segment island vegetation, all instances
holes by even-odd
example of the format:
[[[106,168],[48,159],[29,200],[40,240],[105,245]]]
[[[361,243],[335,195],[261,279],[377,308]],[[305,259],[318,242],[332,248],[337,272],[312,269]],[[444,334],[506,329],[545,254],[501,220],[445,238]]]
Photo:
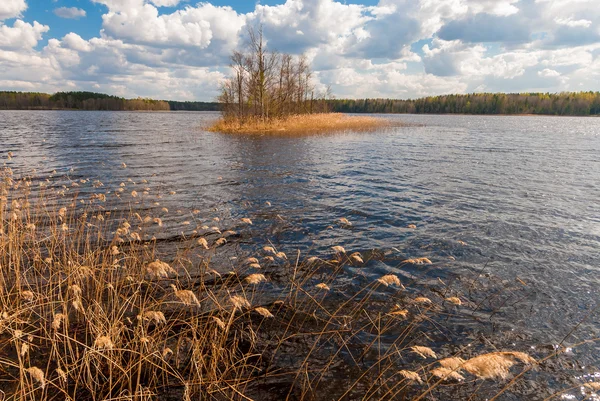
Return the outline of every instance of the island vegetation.
[[[382,120],[371,117],[353,117],[331,113],[328,100],[331,96],[329,88],[319,93],[313,84],[311,68],[305,56],[295,56],[268,50],[265,45],[261,28],[248,30],[248,38],[249,44],[246,52],[235,51],[231,57],[232,76],[224,83],[219,100],[223,117],[210,127],[210,130],[222,132],[317,131],[325,131],[351,129],[360,130],[373,129],[386,123]]]

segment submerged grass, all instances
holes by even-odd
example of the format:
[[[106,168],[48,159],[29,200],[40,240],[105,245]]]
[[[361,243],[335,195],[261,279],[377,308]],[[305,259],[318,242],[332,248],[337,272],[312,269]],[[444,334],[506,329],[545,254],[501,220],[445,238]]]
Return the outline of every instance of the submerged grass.
[[[265,120],[256,118],[249,118],[244,120],[234,119],[220,119],[210,126],[209,130],[214,132],[235,133],[288,133],[292,134],[313,133],[330,132],[350,130],[357,131],[371,131],[382,127],[389,126],[390,122],[380,118],[365,116],[351,116],[339,113],[320,113],[312,114],[294,115],[282,118]]]
[[[512,350],[467,355],[429,347],[440,329],[434,318],[447,302],[454,308],[463,307],[459,297],[433,299],[412,297],[396,275],[386,274],[367,282],[362,289],[348,294],[343,288],[345,267],[370,261],[358,252],[347,256],[345,247],[334,245],[329,255],[291,257],[269,244],[222,267],[216,262],[238,236],[224,227],[198,225],[172,243],[178,250],[168,257],[162,253],[156,230],[163,230],[160,217],[148,215],[137,195],[126,214],[115,213],[108,204],[112,196],[120,197],[123,191],[110,191],[95,181],[89,190],[70,195],[62,185],[53,186],[32,177],[16,178],[8,167],[2,170],[0,194],[0,389],[6,400],[251,400],[296,400],[335,399],[386,400],[423,398],[454,381],[462,381],[472,395],[481,387],[468,384],[486,379],[500,382],[508,378],[518,364],[537,365],[531,356]],[[242,226],[237,230],[249,230],[250,219],[241,219]],[[231,241],[224,241],[227,231]]]

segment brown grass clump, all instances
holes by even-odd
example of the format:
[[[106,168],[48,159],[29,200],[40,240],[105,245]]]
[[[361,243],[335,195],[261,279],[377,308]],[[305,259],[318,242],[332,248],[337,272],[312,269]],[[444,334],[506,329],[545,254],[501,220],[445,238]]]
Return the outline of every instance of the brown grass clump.
[[[34,380],[40,384],[41,388],[44,388],[46,385],[46,381],[44,372],[39,368],[37,367],[31,367],[27,369],[27,371],[31,376]]]
[[[600,382],[590,382],[584,384],[584,387],[593,391],[599,391],[600,389]]]
[[[342,226],[352,226],[352,224],[347,218],[341,217],[343,218],[339,218],[338,221]]]
[[[432,264],[431,260],[425,257],[420,257],[422,258],[418,258],[408,259],[404,261],[406,263],[419,265],[424,264]]]
[[[114,348],[114,344],[109,336],[104,336],[104,335],[96,338],[94,342],[94,346],[98,349],[105,350],[110,350]]]
[[[381,118],[377,118],[368,116],[350,116],[339,113],[321,113],[319,114],[311,114],[295,115],[284,118],[267,120],[255,119],[249,119],[242,121],[233,119],[229,120],[220,119],[207,129],[210,131],[228,133],[289,133],[293,134],[344,131],[370,131],[389,126],[389,122]]]
[[[461,368],[465,361],[461,358],[457,357],[450,357],[438,361],[440,365],[444,368],[446,368],[452,370],[457,370]]]
[[[450,298],[446,298],[446,302],[447,301],[457,306],[458,306],[462,305],[462,301],[457,297],[448,297]]]
[[[388,313],[391,316],[400,317],[406,319],[408,316],[409,311],[406,309],[400,309],[398,310],[394,310]]]
[[[154,322],[156,324],[165,324],[167,323],[166,318],[163,312],[159,311],[146,311],[143,316],[144,319],[148,321]]]
[[[378,279],[377,278],[377,282],[386,286],[394,285],[399,286],[401,286],[401,283],[399,279],[396,275],[388,274],[390,275],[385,275]]]
[[[262,282],[267,281],[266,277],[262,274],[252,274],[247,277],[246,277],[245,281],[249,283],[250,284],[258,284]]]
[[[435,359],[436,357],[437,359],[437,355],[431,348],[423,346],[413,346],[409,349],[413,352],[419,355],[424,358],[430,357]]]
[[[61,313],[56,313],[58,314],[55,314],[51,325],[54,330],[59,330],[62,323],[65,319],[65,315]]]
[[[204,238],[200,238],[197,240],[197,244],[201,246],[203,248],[207,250],[209,249],[209,246],[207,240]]]
[[[214,400],[279,399],[316,400],[325,397],[339,401],[349,399],[380,400],[410,399],[439,386],[443,392],[446,378],[461,380],[466,371],[480,377],[506,377],[508,367],[521,363],[533,364],[536,360],[521,352],[488,353],[463,361],[459,355],[439,361],[438,369],[430,370],[431,358],[438,358],[433,348],[412,345],[425,341],[438,344],[439,333],[443,331],[442,308],[411,306],[412,291],[389,291],[388,285],[403,288],[397,275],[387,274],[362,286],[354,284],[355,274],[349,275],[350,266],[364,263],[360,253],[347,254],[340,244],[316,257],[289,257],[271,245],[255,248],[256,256],[244,249],[250,241],[237,238],[226,226],[237,227],[240,219],[221,217],[219,224],[230,239],[221,248],[209,247],[204,235],[213,243],[221,229],[207,226],[174,237],[166,226],[180,227],[180,222],[163,226],[149,211],[163,206],[154,202],[151,189],[137,188],[127,179],[127,192],[137,189],[140,210],[119,209],[122,194],[90,180],[70,196],[61,185],[40,189],[28,178],[17,179],[7,170],[0,170],[0,389],[11,401],[94,400]],[[425,372],[445,380],[424,384]],[[440,294],[466,293],[445,287]],[[182,220],[186,213],[173,206]],[[197,218],[216,221],[212,215]],[[276,389],[267,395],[263,388]],[[270,285],[256,285],[268,279]]]
[[[509,369],[519,361],[526,364],[531,364],[537,362],[533,358],[526,354],[521,352],[494,352],[477,356],[466,361],[462,364],[460,368],[482,379],[498,379],[496,378],[506,379],[510,374]]]
[[[266,246],[262,248],[265,253],[276,255],[277,253],[277,252],[273,247],[269,246]]]
[[[176,297],[184,304],[188,306],[200,306],[200,303],[197,297],[192,291],[188,290],[180,290],[173,284],[171,284],[171,287],[174,291]]]
[[[426,297],[416,297],[414,300],[415,303],[422,304],[432,304],[432,300]]]
[[[238,295],[235,295],[230,298],[231,303],[234,307],[234,309],[238,309],[240,310],[245,308],[247,309],[251,307],[250,303],[247,299],[243,297]]]
[[[406,379],[414,381],[421,384],[423,382],[420,376],[417,372],[405,370],[402,370],[398,372],[398,374]]]
[[[256,310],[255,311],[261,315],[266,318],[273,318],[274,316],[269,310],[263,307],[258,307],[254,309]]]
[[[466,378],[460,374],[450,369],[442,367],[432,369],[431,374],[434,376],[439,378],[443,380],[449,380],[462,381]]]
[[[157,259],[153,262],[149,263],[146,267],[146,271],[148,275],[152,278],[167,278],[171,274],[176,273],[174,269],[168,264]]]
[[[478,356],[469,360],[463,364],[463,368],[470,373],[480,378],[487,379],[492,379],[499,378],[506,379],[509,374],[509,368],[516,364],[512,358],[508,358],[503,355],[492,353]]]
[[[334,253],[339,254],[345,254],[346,252],[345,248],[341,246],[338,245],[336,246],[331,247],[331,249]]]
[[[358,252],[356,252],[352,254],[349,257],[352,262],[359,264],[364,264],[364,261],[361,254]]]

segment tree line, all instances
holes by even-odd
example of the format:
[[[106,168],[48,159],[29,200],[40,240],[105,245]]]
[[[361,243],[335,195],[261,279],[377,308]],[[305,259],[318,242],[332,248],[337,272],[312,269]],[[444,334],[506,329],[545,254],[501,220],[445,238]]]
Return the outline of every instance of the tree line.
[[[87,110],[130,111],[167,111],[171,109],[168,102],[144,98],[130,99],[126,99],[114,96],[104,94],[89,92],[59,92],[52,95],[43,93],[27,92],[0,92],[0,110],[45,110],[64,109]]]
[[[491,93],[434,96],[417,99],[402,100],[394,99],[335,99],[313,98],[306,91],[306,83],[291,78],[294,70],[299,71],[290,64],[290,91],[275,93],[282,103],[271,105],[273,93],[265,90],[262,94],[265,98],[263,111],[250,94],[252,88],[242,81],[243,94],[241,104],[237,92],[233,92],[235,103],[162,101],[149,99],[128,99],[92,92],[60,92],[53,95],[33,92],[0,92],[0,109],[25,110],[77,109],[82,110],[133,110],[214,111],[223,110],[233,116],[275,116],[297,113],[331,111],[347,113],[401,113],[424,114],[531,114],[573,116],[600,115],[600,92],[528,93],[513,94]],[[304,86],[303,93],[298,95],[300,83]],[[289,83],[283,79],[282,87]],[[267,86],[271,89],[279,84]]]
[[[221,111],[221,105],[217,102],[209,102],[187,101],[167,101],[169,105],[171,111]]]
[[[575,116],[600,115],[600,92],[564,92],[562,93],[517,93],[513,94],[495,93],[477,93],[461,95],[452,95],[434,96],[408,100],[388,99],[341,99],[329,100],[328,103],[333,111],[347,113],[399,113],[422,114],[529,114]]]
[[[231,67],[233,74],[223,85],[219,101],[222,106],[224,120],[236,120],[242,123],[247,120],[268,120],[280,118],[292,115],[307,114],[327,111],[327,103],[325,99],[330,95],[328,90],[323,93],[317,93],[312,82],[312,72],[305,56],[296,56],[276,52],[266,48],[263,38],[262,28],[256,30],[249,28],[248,33],[249,44],[246,52],[234,51],[231,57]]]

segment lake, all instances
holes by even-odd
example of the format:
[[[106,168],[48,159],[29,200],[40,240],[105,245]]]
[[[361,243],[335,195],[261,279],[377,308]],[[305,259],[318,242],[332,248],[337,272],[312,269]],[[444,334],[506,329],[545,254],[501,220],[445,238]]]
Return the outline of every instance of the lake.
[[[174,235],[187,231],[190,218],[206,221],[218,216],[223,223],[245,217],[252,219],[252,236],[236,245],[249,253],[269,242],[288,253],[323,254],[334,244],[373,256],[365,266],[349,268],[345,291],[387,273],[396,273],[414,294],[428,294],[440,279],[472,304],[449,320],[448,336],[476,341],[483,334],[500,348],[508,346],[548,351],[562,342],[570,344],[596,336],[600,328],[600,315],[595,309],[600,298],[600,119],[562,117],[394,115],[381,117],[404,123],[376,132],[295,136],[269,135],[227,135],[208,132],[203,128],[219,115],[212,113],[155,113],[39,111],[0,111],[0,155],[17,175],[35,173],[37,180],[56,176],[66,184],[83,179],[100,180],[107,190],[117,190],[123,182],[129,191],[140,186],[162,195],[159,204],[147,201],[145,207],[158,210],[165,207],[171,211],[163,217],[166,231]],[[600,357],[600,349],[591,345],[569,351],[582,375],[595,375]],[[405,258],[428,257],[434,264],[423,267],[401,263]],[[116,200],[117,208],[127,209],[132,200],[124,196]],[[352,227],[335,224],[339,218],[348,218]],[[198,217],[191,217],[190,210],[200,210]],[[7,151],[13,151],[13,159],[6,161]]]

